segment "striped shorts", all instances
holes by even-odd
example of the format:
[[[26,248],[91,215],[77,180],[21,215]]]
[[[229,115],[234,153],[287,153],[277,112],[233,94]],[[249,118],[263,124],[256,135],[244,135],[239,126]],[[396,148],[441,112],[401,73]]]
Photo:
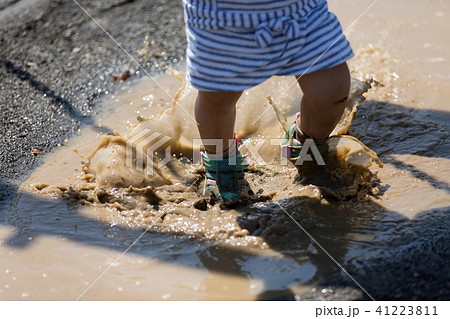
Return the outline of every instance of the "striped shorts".
[[[274,75],[299,75],[311,73],[341,64],[353,56],[353,52],[348,41],[343,34],[341,26],[336,16],[328,11],[327,0],[183,0],[187,40],[187,79],[197,89],[207,91],[241,91],[257,85]]]

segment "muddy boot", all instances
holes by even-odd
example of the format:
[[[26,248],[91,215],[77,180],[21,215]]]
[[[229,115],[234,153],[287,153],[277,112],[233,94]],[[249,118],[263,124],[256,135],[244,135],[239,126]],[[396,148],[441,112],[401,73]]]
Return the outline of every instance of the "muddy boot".
[[[206,152],[202,152],[202,160],[206,173],[206,179],[204,187],[203,195],[213,194],[217,197],[222,198],[224,203],[228,205],[234,204],[238,201],[246,201],[249,191],[249,186],[247,182],[244,178],[244,170],[248,168],[249,164],[249,160],[248,157],[244,157],[238,150],[232,158],[214,159],[210,158]]]
[[[282,155],[298,168],[301,166],[313,167],[318,166],[324,166],[325,164],[323,160],[326,158],[329,147],[327,143],[327,139],[321,140],[319,141],[313,140],[302,132],[297,126],[295,121],[290,127],[288,133],[284,132],[282,136]],[[307,154],[302,154],[302,148],[308,146],[308,153],[312,153],[313,161],[305,161],[299,156]],[[300,117],[298,113],[296,118]]]

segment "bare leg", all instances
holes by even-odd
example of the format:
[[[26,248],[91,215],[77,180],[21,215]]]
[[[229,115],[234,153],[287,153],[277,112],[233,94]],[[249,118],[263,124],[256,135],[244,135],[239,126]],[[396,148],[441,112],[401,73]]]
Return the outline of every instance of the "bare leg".
[[[233,138],[234,129],[236,114],[236,103],[242,94],[242,91],[238,92],[217,92],[199,91],[196,101],[195,108],[195,116],[198,123],[199,132],[202,139],[221,139],[223,142],[223,149],[217,151],[215,145],[205,145],[206,150],[213,153],[225,151],[227,149],[229,140]]]
[[[307,135],[316,140],[321,140],[327,138],[339,121],[343,113],[350,89],[350,74],[346,62],[337,66],[313,73],[297,77],[298,82],[304,94],[301,104],[301,108],[300,117],[297,122],[298,127]]]

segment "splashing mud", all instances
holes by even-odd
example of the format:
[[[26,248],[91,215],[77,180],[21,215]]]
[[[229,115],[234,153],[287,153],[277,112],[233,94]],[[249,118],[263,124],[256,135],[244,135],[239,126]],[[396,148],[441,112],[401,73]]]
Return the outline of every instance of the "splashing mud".
[[[262,92],[277,90],[280,94],[291,85],[290,79],[275,78],[244,94],[238,105],[237,136],[243,140],[242,150],[251,154],[256,162],[245,175],[255,195],[238,207],[224,209],[215,198],[200,197],[205,173],[195,158],[200,146],[195,123],[192,118],[194,91],[171,75],[163,75],[157,80],[165,85],[166,91],[177,96],[174,102],[166,93],[155,94],[157,85],[146,79],[125,88],[115,96],[104,101],[105,109],[99,116],[100,127],[86,128],[83,133],[36,171],[22,187],[22,192],[33,196],[22,196],[17,205],[17,211],[24,211],[38,205],[43,209],[53,209],[45,203],[49,200],[65,203],[67,211],[75,211],[91,220],[99,220],[115,227],[145,230],[162,234],[187,236],[226,250],[235,249],[251,260],[269,257],[271,263],[280,258],[280,253],[287,255],[312,249],[306,243],[305,231],[324,240],[323,232],[336,235],[336,223],[344,223],[341,231],[352,229],[350,220],[371,218],[371,212],[378,209],[374,202],[389,188],[369,169],[374,162],[380,167],[384,167],[376,154],[355,137],[347,134],[357,119],[357,110],[373,82],[352,80],[351,99],[339,124],[328,141],[330,148],[325,159],[326,167],[310,166],[306,175],[280,156],[280,136],[282,131],[275,112],[269,108]],[[292,122],[300,99],[285,95],[278,100],[280,114],[286,113]],[[299,261],[296,256],[296,266],[287,273],[274,276],[282,281],[310,264]],[[364,113],[366,118],[386,112],[380,104],[369,104],[372,114]],[[289,290],[310,279],[311,268],[300,279],[289,284]],[[352,238],[364,243],[366,236],[355,228],[350,233]],[[327,247],[339,255],[339,240]],[[448,204],[448,195],[442,194],[441,206]],[[215,276],[215,282],[228,281],[229,277]],[[272,282],[264,291],[283,286]],[[362,120],[356,127],[367,125],[369,120]],[[208,291],[209,298],[215,298],[215,292]],[[415,122],[422,128],[429,126]],[[365,133],[371,136],[370,127]],[[252,271],[261,266],[255,264]]]
[[[198,163],[199,139],[192,109],[196,92],[172,74],[163,74],[156,78],[165,91],[150,79],[129,82],[103,101],[97,124],[87,127],[66,145],[47,158],[45,163],[22,185],[9,216],[15,228],[0,228],[5,244],[0,252],[8,271],[18,265],[28,265],[16,273],[2,272],[0,278],[8,287],[10,296],[20,296],[25,292],[35,299],[75,299],[110,266],[109,271],[82,298],[95,299],[233,299],[316,298],[310,294],[336,279],[342,289],[355,286],[334,262],[323,252],[322,247],[366,288],[375,295],[380,272],[389,273],[398,268],[380,269],[393,254],[405,255],[417,241],[434,236],[448,243],[449,176],[448,105],[444,81],[419,78],[429,68],[422,65],[413,76],[411,68],[396,54],[387,51],[386,43],[393,45],[390,34],[373,36],[374,28],[352,35],[362,43],[351,62],[352,76],[364,81],[353,81],[351,99],[339,124],[328,141],[330,147],[325,168],[309,167],[314,174],[302,172],[280,156],[281,122],[292,123],[300,105],[301,93],[292,78],[274,78],[244,93],[237,105],[236,135],[243,141],[242,150],[252,155],[255,164],[245,175],[255,195],[239,206],[224,209],[214,198],[200,198],[205,171]],[[276,100],[278,115],[268,106],[268,93]],[[429,92],[441,92],[442,98],[432,101]],[[360,291],[344,294],[353,298],[365,297]],[[367,45],[370,35],[381,43]],[[383,21],[385,10],[373,19]],[[435,112],[422,109],[423,105],[440,110]],[[116,263],[117,258],[128,248],[127,254]],[[38,282],[34,287],[27,282]]]
[[[171,231],[243,246],[255,245],[264,248],[264,241],[251,235],[247,227],[243,227],[235,221],[243,211],[254,211],[257,203],[264,202],[268,205],[272,202],[287,201],[290,207],[292,200],[304,213],[310,206],[313,211],[326,196],[338,199],[366,198],[377,185],[378,179],[368,170],[373,161],[382,166],[376,154],[354,137],[345,135],[350,127],[364,94],[371,88],[371,81],[352,80],[352,89],[345,113],[329,142],[330,150],[325,158],[326,166],[319,166],[311,162],[307,173],[301,167],[298,177],[294,166],[272,157],[279,145],[272,140],[258,139],[262,143],[253,155],[256,136],[269,136],[270,132],[279,131],[274,136],[280,136],[280,129],[278,125],[253,127],[247,121],[238,126],[241,138],[245,137],[243,149],[252,155],[260,156],[259,161],[247,173],[247,178],[255,194],[246,198],[239,209],[241,213],[227,209],[215,198],[204,198],[200,196],[204,179],[204,170],[195,160],[199,143],[192,117],[193,90],[189,88],[184,93],[185,83],[181,83],[172,101],[166,98],[166,108],[159,106],[159,113],[146,119],[141,115],[123,135],[115,131],[113,135],[104,136],[97,147],[87,156],[79,155],[84,159],[78,181],[64,184],[44,183],[30,183],[29,188],[36,193],[56,198],[63,198],[74,204],[91,206],[96,210],[107,210],[108,220],[126,225],[145,228],[151,226],[162,231]],[[264,104],[253,103],[254,98],[251,92],[238,112],[238,118],[250,118],[265,112]],[[280,226],[279,218],[275,218],[268,210],[269,219],[263,230],[265,234]],[[160,78],[159,82],[176,84],[180,78],[173,79],[169,74]],[[275,104],[271,101],[278,117],[286,118]],[[280,227],[280,236],[285,237],[286,229]],[[273,120],[275,114],[267,112],[266,117]],[[102,121],[103,125],[112,123],[103,116]],[[251,113],[244,107],[247,103],[252,105]],[[197,144],[189,142],[197,139]],[[274,85],[270,81],[265,85]],[[286,241],[279,239],[280,244]]]
[[[145,230],[173,236],[182,235],[213,244],[221,249],[238,249],[244,255],[249,254],[266,258],[280,258],[280,253],[289,254],[312,249],[305,245],[305,231],[316,236],[325,232],[335,233],[336,215],[340,224],[345,219],[366,219],[376,207],[371,202],[382,195],[388,187],[369,169],[374,162],[380,167],[384,167],[377,155],[354,136],[347,135],[357,117],[357,111],[374,82],[352,80],[352,88],[349,101],[343,117],[329,139],[329,151],[325,157],[326,167],[309,164],[305,165],[307,173],[287,162],[280,154],[280,138],[282,130],[275,111],[267,107],[267,101],[261,93],[269,91],[280,94],[289,87],[292,79],[275,78],[244,94],[237,105],[238,119],[236,129],[243,142],[242,151],[252,154],[255,164],[245,175],[255,195],[238,207],[225,209],[215,198],[200,197],[204,176],[203,168],[197,163],[200,144],[195,122],[192,118],[195,91],[172,75],[166,74],[157,79],[170,94],[156,93],[158,88],[150,79],[135,83],[104,102],[105,110],[98,116],[101,127],[89,127],[66,148],[55,155],[22,186],[22,192],[35,196],[22,196],[16,209],[22,210],[35,205],[52,209],[42,204],[45,198],[64,202],[69,211],[77,211],[88,218],[120,227]],[[278,99],[278,119],[287,115],[289,124],[293,121],[300,99],[288,93]],[[364,241],[365,236],[353,230],[352,238]],[[291,270],[295,272],[309,264],[301,262]],[[296,283],[301,283],[308,278],[311,269]],[[216,283],[230,278],[217,276]],[[375,105],[380,110],[373,113],[385,112],[380,104]],[[357,126],[365,125],[369,120],[363,120]],[[294,275],[289,272],[277,278]],[[344,224],[343,229],[353,228]]]

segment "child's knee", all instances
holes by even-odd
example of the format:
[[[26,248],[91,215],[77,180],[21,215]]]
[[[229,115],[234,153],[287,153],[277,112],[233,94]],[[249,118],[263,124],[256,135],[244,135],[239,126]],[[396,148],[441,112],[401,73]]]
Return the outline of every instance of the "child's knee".
[[[345,97],[340,98],[336,100],[335,101],[333,104],[337,104],[338,105],[346,102],[348,98],[348,94],[346,95],[345,96]]]
[[[297,78],[300,85],[306,98],[315,104],[332,105],[344,103],[347,100],[350,89],[350,74],[347,66],[345,63],[340,65],[303,76]]]
[[[326,107],[336,105],[340,105],[346,102],[348,98],[349,91],[344,88],[338,88],[324,87],[318,93],[317,91],[312,94],[305,94],[304,97],[315,105]]]

